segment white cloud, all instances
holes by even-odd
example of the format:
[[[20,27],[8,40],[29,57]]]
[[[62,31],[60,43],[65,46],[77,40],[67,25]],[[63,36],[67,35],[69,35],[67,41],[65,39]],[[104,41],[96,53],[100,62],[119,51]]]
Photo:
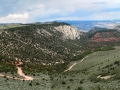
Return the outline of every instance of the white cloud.
[[[28,13],[25,13],[21,14],[9,14],[5,17],[1,17],[0,19],[0,23],[26,23],[26,22],[29,17]]]
[[[44,9],[46,7],[42,4],[36,4],[38,5],[34,5],[28,8],[28,10],[32,11],[33,10]]]
[[[83,20],[92,19],[114,19],[118,18],[119,19],[120,17],[118,16],[120,11],[119,9],[120,7],[120,0],[115,0],[117,1],[111,0],[63,0],[65,1],[57,0],[28,0],[26,1],[22,0],[18,0],[10,1],[0,0],[7,3],[5,4],[1,4],[0,2],[0,16],[1,14],[0,22],[32,22],[44,20],[49,20],[66,19],[64,20],[69,19]],[[114,11],[115,9],[118,10],[118,13]],[[15,14],[10,14],[10,13],[14,13]],[[28,13],[23,13],[26,12]],[[115,15],[116,14],[118,15]]]
[[[66,17],[62,16],[64,17],[51,18],[44,19],[40,20],[43,22],[48,21],[61,20],[84,20],[84,19],[79,17],[73,16],[68,16],[70,17],[64,16]]]
[[[110,11],[112,12],[105,12],[95,13],[90,16],[89,15],[89,19],[94,20],[92,19],[97,20],[111,20],[120,18],[120,11],[116,12],[114,11]]]
[[[65,19],[71,20],[71,19],[75,20],[79,19],[77,20],[95,19],[112,19],[116,17],[112,17],[116,14],[116,12],[113,12],[114,15],[110,15],[113,13],[110,14],[109,18],[108,18],[107,13],[111,13],[109,12],[104,13],[104,9],[105,10],[113,8],[119,8],[120,0],[116,0],[118,1],[116,2],[112,0],[88,0],[90,1],[86,0],[64,0],[63,2],[59,0],[48,0],[50,1],[46,0],[48,1],[43,1],[40,5],[41,8],[37,9],[33,9],[33,10],[29,12],[30,16],[34,19],[35,17],[39,17],[39,18],[38,22],[39,21],[44,19],[45,20],[49,19],[47,20],[58,20],[62,19],[63,21],[63,19],[67,20]],[[36,4],[32,7],[35,8],[36,8],[37,4]],[[82,13],[85,13],[89,15],[85,16],[84,15],[84,14]],[[118,15],[117,17],[119,18]],[[97,14],[98,13],[100,14]],[[82,15],[83,14],[83,17]],[[103,16],[104,15],[106,16]]]

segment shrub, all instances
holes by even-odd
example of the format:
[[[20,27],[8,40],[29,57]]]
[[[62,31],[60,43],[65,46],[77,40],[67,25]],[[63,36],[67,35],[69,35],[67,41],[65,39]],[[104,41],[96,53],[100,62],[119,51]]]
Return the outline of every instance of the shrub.
[[[73,79],[70,79],[70,81],[73,81]]]
[[[68,86],[67,89],[70,89],[70,86]]]
[[[40,85],[37,81],[36,85]]]
[[[75,90],[83,90],[83,88],[81,87],[79,87]]]
[[[62,84],[66,84],[67,83],[63,81]]]
[[[32,86],[32,83],[29,83],[29,86]]]
[[[83,84],[83,81],[81,79],[80,84]]]
[[[119,65],[120,64],[119,61],[116,61],[113,63]]]

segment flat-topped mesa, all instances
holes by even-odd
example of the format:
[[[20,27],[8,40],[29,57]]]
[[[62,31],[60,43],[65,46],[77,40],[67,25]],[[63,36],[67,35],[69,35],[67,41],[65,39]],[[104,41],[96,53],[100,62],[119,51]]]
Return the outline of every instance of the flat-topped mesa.
[[[80,31],[76,28],[72,26],[66,25],[62,25],[55,27],[55,31],[56,30],[62,33],[63,35],[63,39],[70,39],[75,40],[76,39],[80,39],[81,35],[84,35],[84,32]]]

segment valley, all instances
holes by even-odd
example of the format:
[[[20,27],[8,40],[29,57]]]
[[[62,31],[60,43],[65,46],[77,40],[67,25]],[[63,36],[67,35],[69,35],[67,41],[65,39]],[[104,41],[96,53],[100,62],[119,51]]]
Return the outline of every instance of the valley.
[[[94,53],[92,53],[87,56],[90,56],[86,58],[85,57],[83,62],[81,62],[81,60],[71,62],[68,66],[74,65],[69,71],[62,73],[53,73],[49,74],[40,72],[37,72],[33,74],[29,74],[35,79],[32,81],[24,81],[12,79],[0,77],[0,81],[1,79],[2,81],[0,88],[4,87],[3,86],[7,89],[12,90],[13,88],[13,86],[9,84],[11,84],[15,85],[13,89],[20,90],[16,88],[26,89],[24,88],[26,88],[30,90],[36,90],[34,89],[40,90],[44,89],[45,90],[80,90],[77,88],[81,88],[81,90],[100,90],[98,89],[107,90],[105,89],[111,90],[116,89],[114,90],[119,90],[120,88],[119,78],[120,73],[119,71],[120,65],[119,67],[120,59],[120,54],[119,56],[120,51],[120,47],[118,47],[114,50],[108,51],[98,51]],[[109,75],[110,77],[107,79],[101,79],[97,77],[100,75],[101,75],[101,78]],[[10,87],[5,87],[5,85],[10,85]],[[12,74],[15,75],[17,74]],[[116,63],[117,62],[119,63]]]
[[[120,37],[119,28],[110,30],[107,29],[93,28],[88,32],[79,31],[76,27],[74,27],[69,24],[62,22],[49,22],[45,23],[35,24],[13,25],[6,28],[1,27],[0,30],[0,83],[0,90],[57,90],[120,90],[120,69],[119,71],[120,65]]]

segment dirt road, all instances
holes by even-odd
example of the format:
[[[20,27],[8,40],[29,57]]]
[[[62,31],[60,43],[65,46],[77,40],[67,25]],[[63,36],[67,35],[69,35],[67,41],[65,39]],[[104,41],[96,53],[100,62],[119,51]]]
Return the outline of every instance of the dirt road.
[[[4,77],[4,76],[8,78],[13,78],[17,80],[33,80],[34,78],[30,76],[25,75],[23,72],[21,67],[18,67],[18,66],[23,64],[24,63],[20,62],[16,64],[17,72],[18,75],[24,78],[20,78],[9,76],[2,74],[0,74],[0,76]]]
[[[116,76],[114,75],[110,75],[101,77],[101,75],[100,75],[96,77],[102,79],[106,80],[110,78]]]
[[[25,78],[22,80],[33,80],[33,77],[25,75],[22,70],[21,67],[15,67],[19,70],[17,70],[17,74],[23,77]]]
[[[64,71],[65,72],[66,72],[72,69],[77,63],[74,63],[74,64],[69,67],[69,68]]]

